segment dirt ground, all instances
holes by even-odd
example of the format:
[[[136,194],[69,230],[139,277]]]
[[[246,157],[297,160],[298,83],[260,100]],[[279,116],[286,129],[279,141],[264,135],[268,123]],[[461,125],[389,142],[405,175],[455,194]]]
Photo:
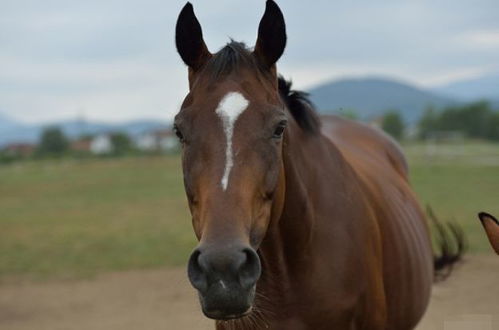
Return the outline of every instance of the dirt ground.
[[[194,291],[188,284],[184,269],[164,269],[162,270],[132,271],[107,274],[92,280],[78,281],[62,281],[45,283],[5,284],[0,286],[0,330],[6,330],[84,330],[91,330],[181,329],[213,329],[213,322],[204,318],[201,313]],[[499,328],[499,256],[470,256],[454,273],[447,281],[435,285],[432,300],[428,311],[418,330],[494,330]]]

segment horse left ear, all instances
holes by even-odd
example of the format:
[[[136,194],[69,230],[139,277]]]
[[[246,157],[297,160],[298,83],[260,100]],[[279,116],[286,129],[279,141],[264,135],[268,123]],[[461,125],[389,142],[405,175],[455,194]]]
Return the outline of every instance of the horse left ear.
[[[484,212],[480,212],[478,215],[481,222],[485,230],[491,244],[496,253],[499,254],[499,221],[493,216],[489,214]]]
[[[259,24],[257,41],[255,47],[254,53],[257,58],[265,67],[270,69],[278,60],[284,52],[287,38],[284,18],[280,9],[276,3],[272,0],[267,0],[265,12]]]

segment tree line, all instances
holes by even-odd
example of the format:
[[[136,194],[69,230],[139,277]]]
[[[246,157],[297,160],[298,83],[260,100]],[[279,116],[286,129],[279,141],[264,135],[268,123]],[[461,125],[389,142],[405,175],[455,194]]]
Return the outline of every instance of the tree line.
[[[419,123],[419,138],[429,138],[437,132],[460,132],[469,138],[476,138],[497,141],[499,141],[499,112],[493,110],[489,103],[482,101],[465,105],[448,107],[440,112],[431,107],[425,111]]]
[[[423,115],[417,124],[417,138],[422,139],[432,138],[440,134],[451,133],[458,133],[467,138],[472,138],[496,141],[499,141],[499,111],[495,111],[488,102],[482,101],[461,105],[455,105],[446,107],[439,111],[433,107],[429,107],[424,111]],[[381,127],[388,133],[397,139],[402,139],[406,130],[406,126],[400,113],[396,109],[385,113],[382,120]]]
[[[6,149],[0,151],[0,163],[8,163],[19,160],[26,159],[36,159],[55,158],[74,157],[78,158],[90,156],[90,150],[78,150],[72,147],[70,139],[65,134],[61,128],[56,126],[46,128],[42,131],[38,142],[32,151],[28,154],[24,154]],[[104,156],[123,156],[138,153],[134,147],[131,138],[124,132],[114,132],[109,134],[111,146],[109,153],[104,154]],[[77,141],[89,141],[94,137],[89,135],[87,136],[81,136]]]
[[[432,107],[426,109],[416,126],[416,138],[423,139],[433,138],[439,135],[449,133],[458,133],[467,138],[472,138],[499,141],[499,111],[495,111],[488,102],[482,101],[461,105],[454,105],[438,110]],[[48,127],[42,133],[38,144],[32,158],[55,158],[67,156],[81,156],[85,154],[71,149],[71,144],[69,139],[59,127]],[[384,113],[380,125],[383,130],[398,140],[406,138],[407,126],[398,110],[389,110]],[[132,141],[126,133],[116,132],[109,135],[112,146],[112,152],[107,156],[118,156],[137,153]],[[12,161],[19,157],[0,150],[0,163]],[[358,118],[354,110],[349,110],[341,112],[342,116],[352,119]]]
[[[35,152],[35,156],[42,157],[58,157],[70,154],[75,152],[71,148],[70,140],[59,127],[48,127],[42,132],[39,143]],[[116,132],[109,134],[111,145],[112,145],[110,155],[113,156],[119,156],[131,153],[133,150],[132,142],[129,136],[123,132]],[[82,136],[79,140],[91,139],[93,136]]]

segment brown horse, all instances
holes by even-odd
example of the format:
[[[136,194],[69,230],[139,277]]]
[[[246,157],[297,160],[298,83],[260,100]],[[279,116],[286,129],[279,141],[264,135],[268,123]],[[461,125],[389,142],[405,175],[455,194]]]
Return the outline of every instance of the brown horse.
[[[484,212],[480,212],[478,216],[485,230],[491,245],[497,254],[499,254],[499,221],[493,216],[489,214]]]
[[[206,316],[217,320],[216,329],[413,329],[421,318],[427,306],[434,276],[433,257],[429,232],[424,215],[409,185],[405,158],[395,142],[379,131],[362,124],[331,116],[318,118],[305,94],[290,90],[291,85],[278,76],[275,64],[285,50],[286,38],[284,18],[279,8],[272,0],[268,0],[258,31],[256,46],[251,51],[241,43],[231,42],[215,54],[210,53],[203,40],[201,27],[188,2],[179,15],[176,28],[176,44],[179,54],[188,67],[190,90],[175,119],[175,131],[182,143],[182,162],[185,187],[195,233],[200,242],[188,262],[188,278],[198,291],[203,312]]]

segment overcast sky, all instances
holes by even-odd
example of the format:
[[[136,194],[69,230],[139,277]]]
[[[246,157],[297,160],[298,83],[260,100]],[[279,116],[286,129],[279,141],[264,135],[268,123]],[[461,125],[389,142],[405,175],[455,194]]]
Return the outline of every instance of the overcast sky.
[[[44,0],[0,0],[0,112],[16,119],[31,123],[83,117],[90,120],[123,121],[139,118],[169,119],[176,113],[187,88],[186,69],[176,53],[174,45],[174,29],[176,18],[185,1],[173,0]],[[499,0],[493,0],[316,0],[312,1],[280,0],[280,5],[287,22],[288,46],[278,66],[282,74],[293,79],[296,87],[307,88],[328,80],[348,76],[388,76],[428,87],[499,71]],[[264,5],[264,0],[193,0],[195,11],[202,25],[207,45],[214,52],[223,46],[231,37],[253,46]]]

